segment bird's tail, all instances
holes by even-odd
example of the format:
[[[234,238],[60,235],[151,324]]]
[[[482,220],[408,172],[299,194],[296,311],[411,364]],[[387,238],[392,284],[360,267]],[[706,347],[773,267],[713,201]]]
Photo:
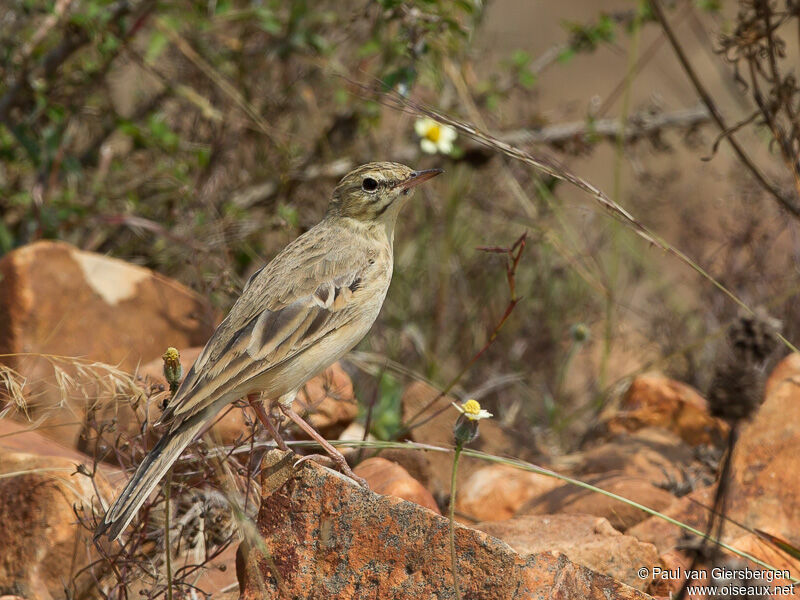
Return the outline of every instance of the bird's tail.
[[[111,541],[115,540],[131,521],[143,503],[184,449],[200,431],[206,423],[205,419],[193,418],[165,435],[146,456],[120,495],[107,511],[103,520],[96,530],[94,540],[106,534]]]

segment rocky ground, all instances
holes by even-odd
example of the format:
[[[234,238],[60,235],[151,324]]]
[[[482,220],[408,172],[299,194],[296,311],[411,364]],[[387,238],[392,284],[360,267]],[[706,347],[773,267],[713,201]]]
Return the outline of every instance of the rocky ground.
[[[219,318],[207,303],[179,284],[124,262],[75,250],[64,243],[40,242],[7,254],[0,262],[0,354],[5,368],[0,390],[0,598],[98,598],[110,592],[132,563],[109,564],[108,557],[123,557],[107,545],[94,546],[88,526],[125,480],[123,455],[135,460],[139,443],[152,443],[152,423],[166,395],[159,356],[168,345],[179,347],[187,369]],[[295,457],[271,449],[226,465],[235,488],[247,468],[262,461],[257,509],[232,516],[225,501],[227,489],[202,469],[182,476],[189,492],[172,500],[171,514],[183,523],[201,523],[201,545],[175,546],[173,561],[176,573],[194,557],[191,585],[214,598],[454,598],[446,513],[452,454],[404,449],[363,453],[355,471],[370,483],[370,491],[311,461],[295,468]],[[458,577],[463,598],[628,598],[667,597],[681,586],[679,578],[652,577],[655,570],[687,568],[698,543],[679,527],[627,503],[536,473],[465,457],[459,469],[455,537]],[[481,423],[481,435],[471,447],[487,453],[532,461],[603,489],[701,530],[706,526],[728,425],[711,415],[706,400],[692,388],[654,373],[637,377],[573,455],[548,457],[491,420]],[[784,358],[768,377],[761,406],[741,430],[732,463],[723,539],[727,544],[800,578],[800,562],[766,539],[765,533],[799,546],[800,506],[796,473],[800,470],[800,354]],[[308,385],[297,405],[328,438],[354,436],[357,408],[349,376],[338,364]],[[212,444],[237,447],[253,424],[248,412],[237,408],[226,413],[208,433]],[[414,442],[450,447],[454,412],[449,410],[412,432]],[[162,572],[163,541],[146,537],[135,553],[138,564]],[[409,416],[438,394],[423,383],[412,383],[403,394],[403,411]],[[726,551],[716,563],[761,568]],[[129,591],[156,594],[143,579]],[[224,532],[228,545],[209,537],[212,530]],[[211,456],[208,442],[196,452]],[[109,452],[109,431],[117,445]],[[175,597],[189,597],[186,586]]]

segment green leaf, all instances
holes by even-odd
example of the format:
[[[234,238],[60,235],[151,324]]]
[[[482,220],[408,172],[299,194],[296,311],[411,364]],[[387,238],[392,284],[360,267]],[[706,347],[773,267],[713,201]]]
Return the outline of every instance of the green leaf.
[[[177,147],[179,139],[177,135],[171,129],[162,116],[154,114],[148,119],[148,128],[152,139],[159,145],[169,150],[173,150]]]
[[[280,33],[282,29],[282,25],[272,10],[264,7],[261,7],[256,10],[256,15],[258,19],[259,25],[262,30],[273,35],[276,35]]]
[[[557,57],[557,61],[563,64],[567,63],[573,59],[576,53],[576,51],[571,47],[567,47],[560,51]]]
[[[380,53],[382,49],[381,41],[376,38],[372,38],[360,47],[357,51],[357,58],[365,58],[376,55]]]
[[[281,218],[294,227],[297,228],[299,224],[299,215],[298,211],[295,207],[281,203],[278,206],[277,211],[280,218]]]
[[[168,45],[169,41],[166,35],[159,30],[154,30],[151,35],[145,53],[145,61],[149,64],[154,64],[166,47]]]
[[[201,168],[207,167],[210,162],[211,154],[211,147],[203,147],[197,149],[195,153],[196,158],[198,166]]]
[[[6,226],[1,220],[0,223],[0,254],[6,253],[11,250],[14,246],[14,237],[10,230]]]
[[[518,74],[518,82],[524,87],[529,89],[534,87],[536,83],[537,79],[535,74],[528,70],[521,70]]]
[[[401,404],[402,386],[398,380],[390,374],[385,372],[382,376],[379,383],[379,397],[374,407],[371,431],[377,438],[386,440],[391,438],[400,430],[402,423],[402,408]]]
[[[707,12],[716,13],[721,11],[722,5],[720,0],[696,0],[696,3],[699,9]]]
[[[517,67],[520,68],[526,67],[531,61],[531,55],[527,52],[521,49],[517,49],[512,53],[511,60],[512,64]]]

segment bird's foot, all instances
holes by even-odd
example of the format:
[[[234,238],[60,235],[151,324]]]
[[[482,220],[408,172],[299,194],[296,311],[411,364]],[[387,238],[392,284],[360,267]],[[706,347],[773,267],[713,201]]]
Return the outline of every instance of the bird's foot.
[[[338,461],[336,456],[331,456],[320,454],[307,455],[302,457],[294,463],[294,467],[296,468],[306,461],[313,461],[329,468],[338,470],[355,481],[364,488],[369,489],[368,483],[362,478],[356,475],[351,469],[343,456],[340,455],[342,460]]]
[[[312,454],[308,455],[305,455],[298,459],[294,464],[294,468],[298,467],[302,464],[308,461],[312,461],[322,465],[328,468],[334,469],[336,466],[336,464],[331,457],[323,454]]]
[[[339,468],[342,473],[351,478],[363,487],[368,488],[366,480],[354,474],[343,455],[332,445],[326,440],[308,423],[287,404],[280,403],[279,405],[282,412],[288,417],[296,423],[314,440],[319,443]]]

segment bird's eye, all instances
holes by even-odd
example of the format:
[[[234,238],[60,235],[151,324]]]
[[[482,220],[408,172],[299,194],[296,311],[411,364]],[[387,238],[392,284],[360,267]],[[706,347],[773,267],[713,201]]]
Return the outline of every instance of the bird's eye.
[[[378,187],[378,183],[375,179],[368,177],[362,181],[362,190],[369,192],[374,192]]]

